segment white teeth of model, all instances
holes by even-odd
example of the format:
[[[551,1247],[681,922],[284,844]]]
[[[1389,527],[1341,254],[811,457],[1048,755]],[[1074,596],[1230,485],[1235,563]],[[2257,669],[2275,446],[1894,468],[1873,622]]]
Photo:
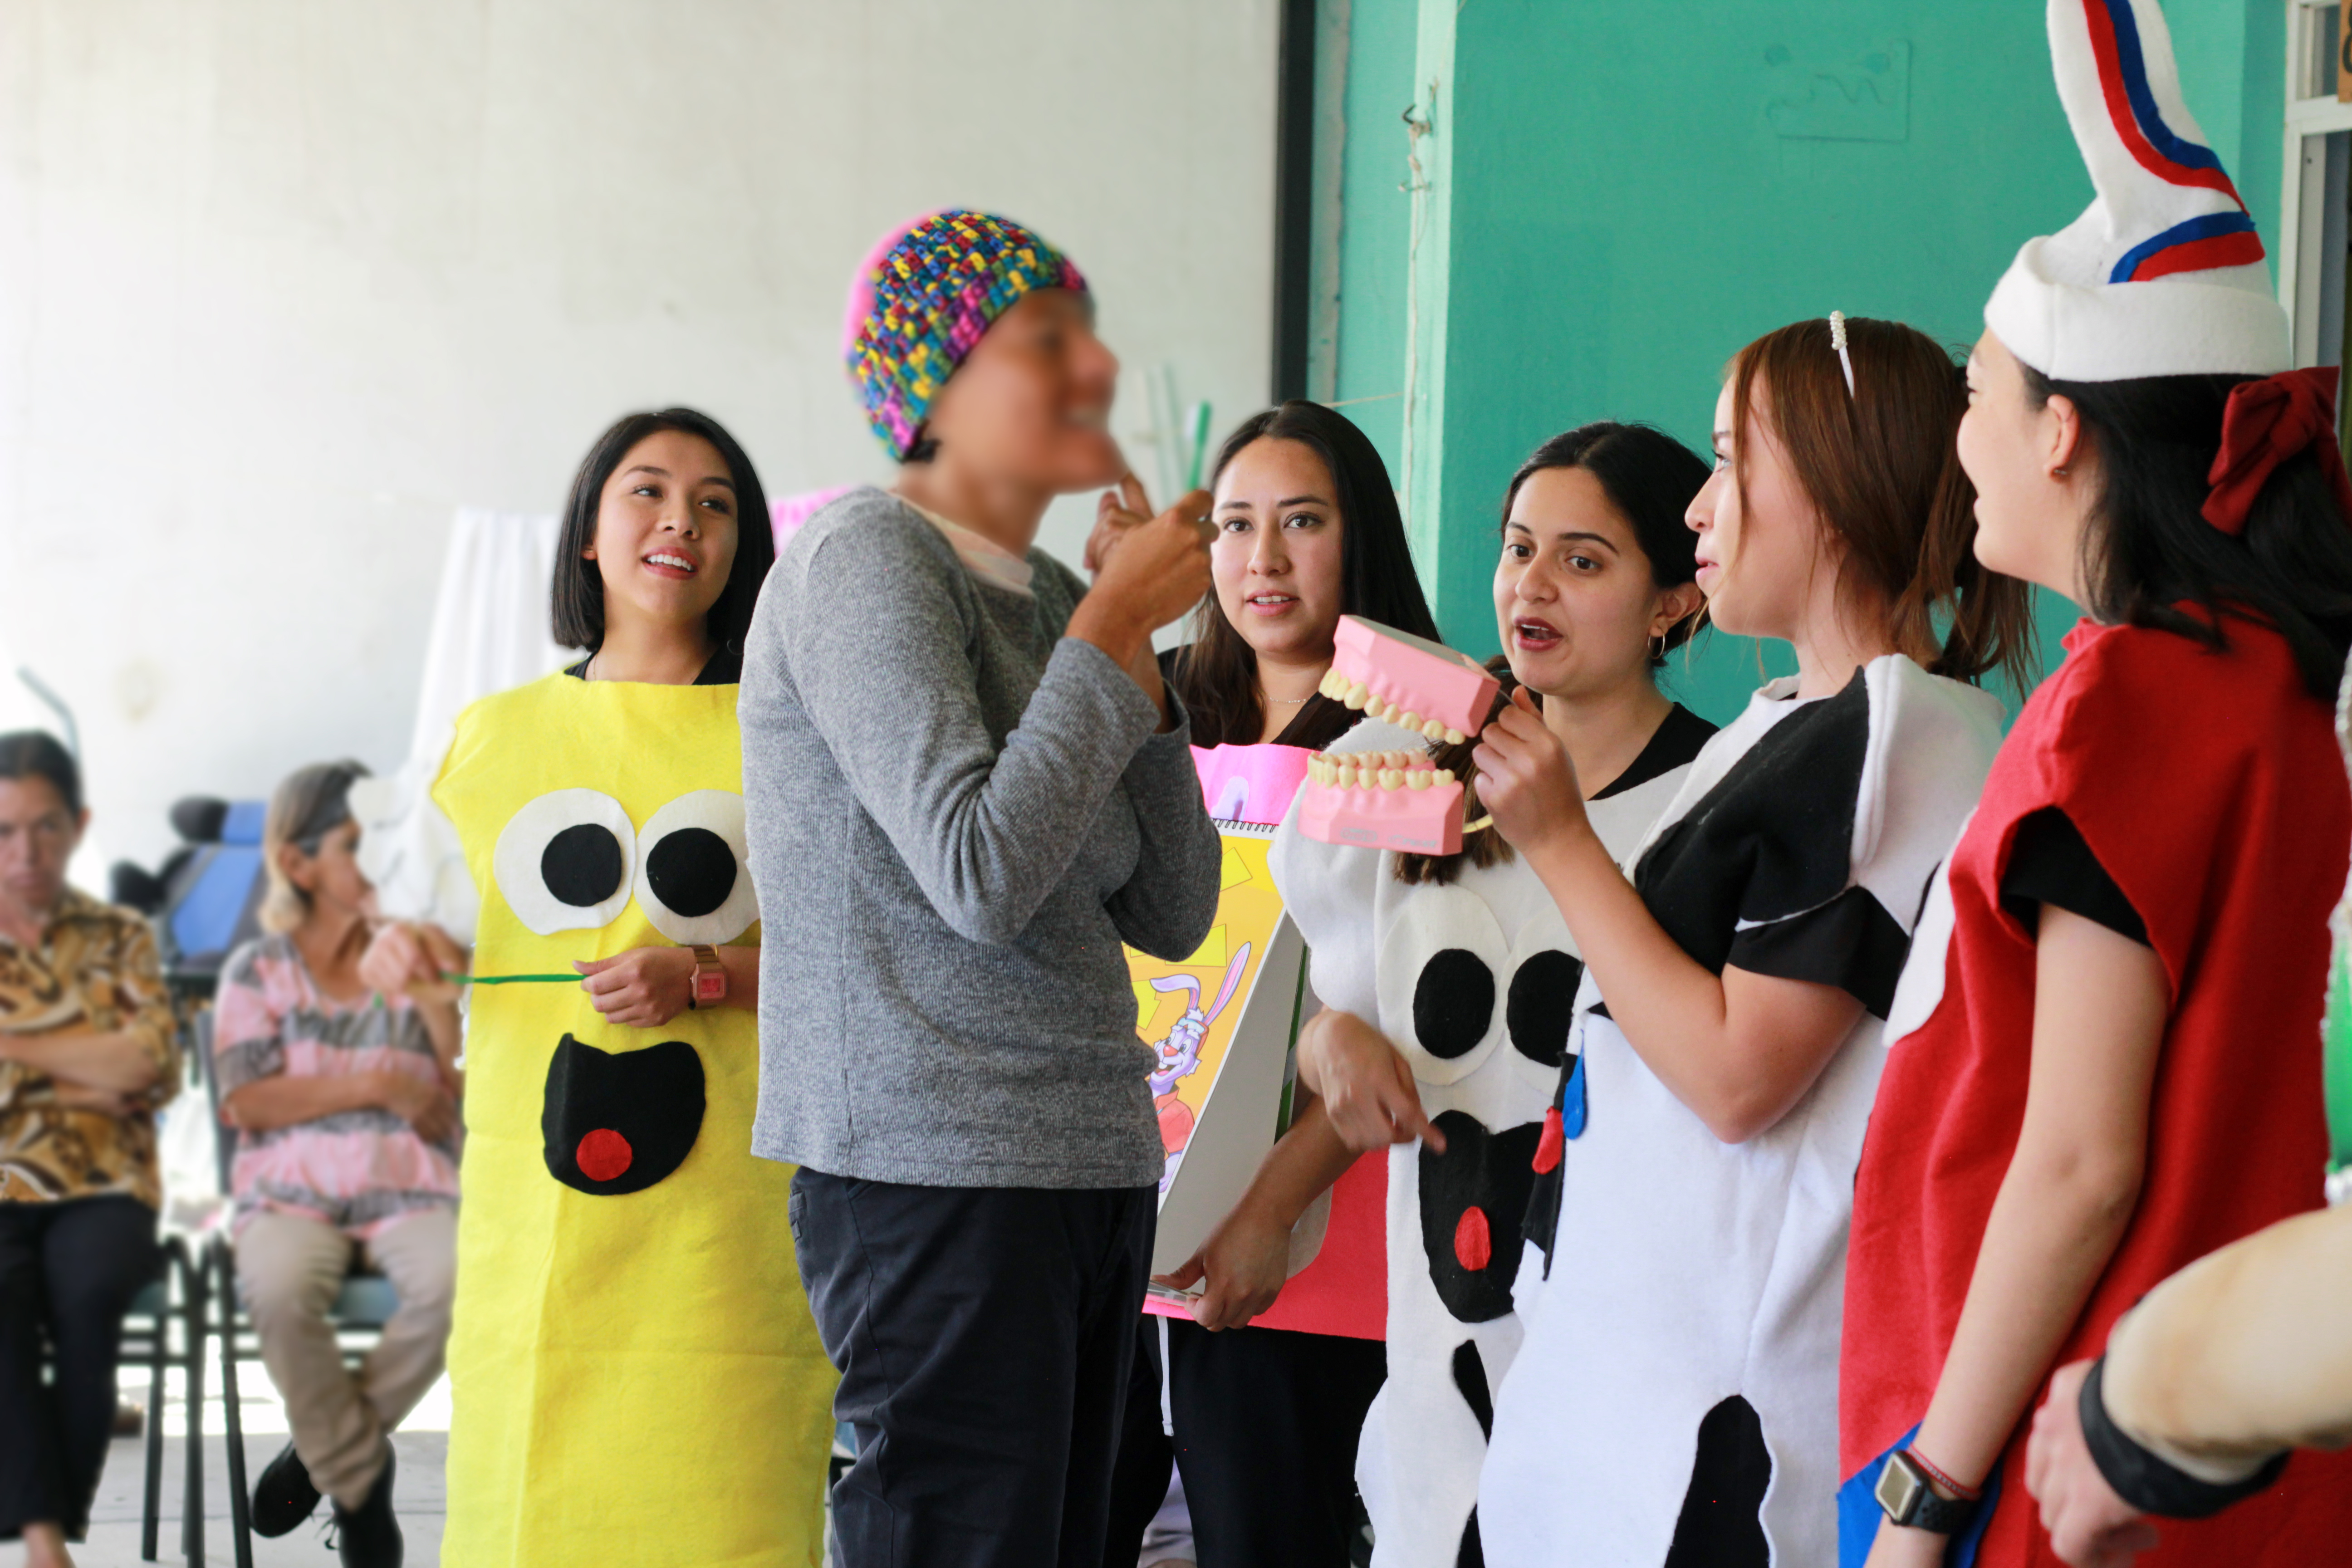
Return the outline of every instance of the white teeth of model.
[[[1399,727],[1409,731],[1418,731],[1420,720],[1417,714],[1408,709],[1392,712],[1391,719]]]
[[[1370,694],[1367,699],[1363,710],[1367,716],[1377,720],[1385,718],[1387,706],[1384,700],[1377,694]]]
[[[1454,776],[1451,770],[1442,767],[1432,770],[1432,783],[1433,786],[1451,783],[1454,781]]]
[[[1344,689],[1344,679],[1336,669],[1328,669],[1318,687],[1318,694],[1328,699],[1336,699],[1342,695]]]
[[[1350,684],[1342,700],[1345,705],[1351,710],[1361,710],[1365,709],[1370,694],[1364,683],[1359,681]]]
[[[1448,738],[1453,733],[1435,720],[1431,720],[1414,727],[1426,738],[1433,741]],[[1452,737],[1458,742],[1458,735]]]
[[[1447,743],[1453,745],[1459,745],[1465,742],[1465,737],[1462,731],[1449,728],[1444,731],[1444,737]]]
[[[1394,790],[1402,784],[1402,773],[1399,769],[1381,769],[1377,776],[1381,787],[1385,790]]]
[[[1408,787],[1414,790],[1424,790],[1430,787],[1433,775],[1431,769],[1413,769],[1406,774]]]

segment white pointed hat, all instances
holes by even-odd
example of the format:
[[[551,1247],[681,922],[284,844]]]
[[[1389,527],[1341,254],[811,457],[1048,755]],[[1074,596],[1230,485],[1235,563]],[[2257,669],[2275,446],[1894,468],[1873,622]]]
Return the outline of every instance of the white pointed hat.
[[[1985,308],[1986,325],[2018,358],[2055,381],[2098,382],[2189,374],[2272,374],[2293,365],[2287,316],[2273,296],[2255,223],[2184,102],[2168,27],[2156,0],[2048,0],[2048,25],[2057,88],[2097,195],[2089,207],[2061,233],[2025,243]]]

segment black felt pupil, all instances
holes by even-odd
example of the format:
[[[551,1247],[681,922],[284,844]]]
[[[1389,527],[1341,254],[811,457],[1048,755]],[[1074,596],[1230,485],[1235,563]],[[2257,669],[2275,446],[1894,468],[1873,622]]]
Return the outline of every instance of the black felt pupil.
[[[697,918],[712,913],[727,901],[738,874],[737,858],[726,840],[709,829],[686,826],[665,835],[650,850],[646,863],[647,882],[662,905],[681,917]]]
[[[1557,950],[1546,950],[1523,962],[1512,979],[1507,1003],[1507,1026],[1513,1047],[1524,1056],[1547,1067],[1557,1068],[1562,1061],[1572,1019],[1573,1003],[1584,967],[1575,957]]]
[[[604,902],[621,888],[624,873],[624,858],[618,840],[609,829],[598,824],[583,823],[566,827],[551,837],[541,858],[541,875],[547,890],[561,903],[576,908],[590,908]]]
[[[1447,1060],[1468,1053],[1486,1036],[1496,997],[1493,973],[1477,955],[1466,950],[1450,949],[1438,952],[1425,963],[1417,982],[1413,1004],[1413,1020],[1416,1037],[1429,1054]]]

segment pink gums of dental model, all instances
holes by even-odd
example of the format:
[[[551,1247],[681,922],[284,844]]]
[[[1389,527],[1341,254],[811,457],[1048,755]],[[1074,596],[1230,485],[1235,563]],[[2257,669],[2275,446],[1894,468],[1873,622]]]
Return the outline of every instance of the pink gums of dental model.
[[[1337,626],[1334,661],[1319,688],[1320,694],[1436,742],[1457,745],[1484,727],[1500,687],[1496,678],[1465,654],[1385,626],[1351,616],[1341,616]]]
[[[1464,829],[1464,788],[1449,770],[1434,767],[1426,753],[1401,751],[1317,753],[1309,761],[1301,796],[1298,830],[1307,837],[1318,842],[1431,855],[1449,855],[1460,852]]]

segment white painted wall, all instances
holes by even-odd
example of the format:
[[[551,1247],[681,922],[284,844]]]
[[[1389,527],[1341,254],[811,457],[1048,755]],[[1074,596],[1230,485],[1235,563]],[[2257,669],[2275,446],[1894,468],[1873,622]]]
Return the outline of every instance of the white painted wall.
[[[167,803],[191,791],[256,796],[300,763],[349,752],[387,770],[404,755],[442,549],[457,505],[550,512],[590,439],[625,409],[686,402],[713,413],[747,445],[772,495],[887,474],[835,360],[847,273],[887,225],[945,204],[997,208],[1035,226],[1089,272],[1105,336],[1127,363],[1116,426],[1147,480],[1160,476],[1146,380],[1164,374],[1179,400],[1213,399],[1221,428],[1264,399],[1268,358],[1276,12],[1271,0],[0,0],[0,644],[39,670],[77,710],[108,848],[151,862],[168,847]],[[1074,562],[1091,503],[1063,501],[1044,542]]]

